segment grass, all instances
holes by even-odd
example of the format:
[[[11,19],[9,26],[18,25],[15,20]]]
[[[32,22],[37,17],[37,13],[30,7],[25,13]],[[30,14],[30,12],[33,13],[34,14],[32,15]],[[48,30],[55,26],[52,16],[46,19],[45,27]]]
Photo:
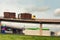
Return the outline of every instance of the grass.
[[[0,40],[60,40],[60,37],[56,36],[31,36],[23,35],[11,34],[0,34]]]
[[[40,30],[40,28],[25,28],[28,30]],[[41,30],[50,30],[48,28],[44,28]]]

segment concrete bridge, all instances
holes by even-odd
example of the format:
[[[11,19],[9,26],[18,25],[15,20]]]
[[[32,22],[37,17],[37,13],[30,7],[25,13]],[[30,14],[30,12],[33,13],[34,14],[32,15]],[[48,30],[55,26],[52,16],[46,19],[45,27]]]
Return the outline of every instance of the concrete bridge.
[[[35,23],[40,24],[40,36],[42,36],[42,27],[43,25],[41,24],[60,24],[60,19],[29,19],[31,20],[23,19],[17,19],[5,18],[0,18],[0,23],[1,25],[1,21],[13,22],[17,22],[24,23]]]

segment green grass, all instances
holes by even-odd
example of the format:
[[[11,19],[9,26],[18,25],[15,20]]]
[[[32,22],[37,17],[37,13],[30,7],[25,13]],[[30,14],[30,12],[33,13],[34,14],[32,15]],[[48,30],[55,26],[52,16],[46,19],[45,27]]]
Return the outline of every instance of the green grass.
[[[54,36],[56,37],[52,36],[47,36],[49,37],[45,36],[31,36],[23,35],[11,34],[0,34],[0,40],[60,40],[60,37]]]
[[[40,28],[25,28],[28,30],[40,30]],[[44,28],[41,30],[50,30],[48,28]]]

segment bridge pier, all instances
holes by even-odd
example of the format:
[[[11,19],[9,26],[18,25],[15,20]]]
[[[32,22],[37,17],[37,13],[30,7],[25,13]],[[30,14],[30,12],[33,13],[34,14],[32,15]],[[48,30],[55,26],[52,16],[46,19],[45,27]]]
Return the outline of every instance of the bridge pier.
[[[42,24],[40,24],[40,36],[42,36]]]

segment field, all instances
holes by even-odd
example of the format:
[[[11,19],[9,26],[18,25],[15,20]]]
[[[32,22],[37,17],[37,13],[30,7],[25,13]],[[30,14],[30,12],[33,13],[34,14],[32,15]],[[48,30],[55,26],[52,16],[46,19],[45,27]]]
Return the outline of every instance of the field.
[[[0,34],[0,40],[60,40],[60,37],[54,36],[56,37],[52,36],[32,36],[24,35],[12,34]]]

